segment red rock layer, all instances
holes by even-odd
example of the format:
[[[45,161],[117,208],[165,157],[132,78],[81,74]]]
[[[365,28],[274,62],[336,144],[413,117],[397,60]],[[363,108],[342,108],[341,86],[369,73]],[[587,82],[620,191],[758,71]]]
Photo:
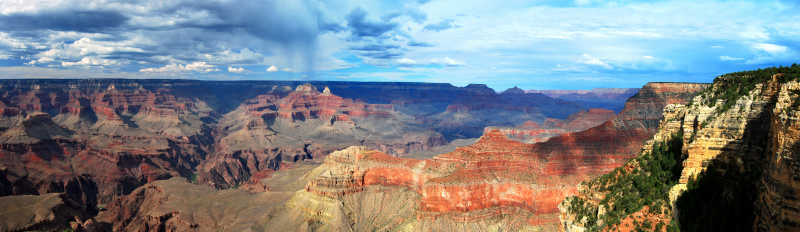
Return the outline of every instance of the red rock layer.
[[[78,176],[87,175],[99,185],[99,198],[106,202],[113,196],[126,193],[143,183],[172,176],[188,175],[193,166],[204,156],[208,143],[201,138],[208,136],[208,128],[180,121],[198,118],[209,112],[197,106],[194,99],[178,98],[167,90],[149,90],[133,88],[117,89],[112,84],[103,89],[72,89],[43,91],[36,88],[7,90],[0,95],[0,112],[0,125],[0,166],[7,167],[9,180],[20,189],[35,189],[26,194],[54,192],[59,190],[49,187]]]
[[[331,94],[327,88],[321,93],[314,87],[310,85],[301,85],[296,88],[296,90],[283,97],[272,94],[259,95],[255,98],[244,103],[244,106],[250,114],[255,116],[274,119],[276,117],[287,119],[302,121],[309,119],[329,119],[333,117],[333,121],[340,121],[351,122],[351,117],[363,117],[375,115],[382,116],[388,116],[393,109],[391,104],[367,104],[363,102],[351,99],[347,99]]]
[[[399,121],[391,104],[369,104],[356,100],[343,98],[333,94],[327,87],[321,92],[309,84],[296,86],[294,91],[284,93],[275,91],[263,94],[246,101],[236,110],[223,118],[218,130],[221,136],[215,143],[215,152],[201,168],[200,180],[219,188],[225,188],[244,183],[260,172],[279,169],[282,162],[318,158],[333,151],[353,145],[363,145],[393,154],[402,154],[413,151],[418,151],[447,143],[441,135],[426,128],[408,126],[412,121]],[[373,129],[385,126],[395,132],[384,136],[382,129]]]
[[[539,214],[551,214],[557,212],[557,205],[565,197],[576,192],[575,185],[588,176],[596,175],[621,165],[629,156],[602,155],[593,153],[585,155],[566,156],[537,152],[545,150],[541,144],[528,144],[508,139],[498,130],[490,130],[475,144],[459,148],[452,152],[440,155],[430,160],[420,160],[396,158],[377,151],[364,151],[345,157],[335,153],[329,156],[326,160],[332,171],[330,175],[322,175],[309,183],[306,189],[310,192],[329,197],[338,197],[363,190],[368,185],[404,186],[414,190],[421,195],[420,206],[422,216],[435,217],[453,212],[469,212],[479,210],[512,207]]]
[[[602,109],[591,109],[587,111],[581,111],[571,115],[565,120],[551,118],[547,118],[542,125],[528,120],[519,126],[511,128],[498,128],[490,127],[490,129],[499,129],[505,135],[510,138],[529,143],[543,142],[552,137],[571,132],[576,132],[588,129],[599,125],[609,120],[613,119],[616,115],[613,111]]]

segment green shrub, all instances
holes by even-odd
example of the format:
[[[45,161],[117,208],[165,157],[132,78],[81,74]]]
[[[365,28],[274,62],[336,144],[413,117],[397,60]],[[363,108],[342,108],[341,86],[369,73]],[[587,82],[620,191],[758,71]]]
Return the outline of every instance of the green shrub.
[[[718,100],[723,99],[722,105],[717,109],[717,113],[723,113],[730,109],[735,103],[737,99],[753,90],[758,83],[765,83],[770,80],[773,75],[781,73],[784,75],[778,80],[781,84],[793,80],[797,80],[800,76],[800,65],[794,64],[790,66],[781,66],[749,71],[737,72],[722,75],[721,78],[731,80],[725,82],[715,81],[716,92],[710,92],[711,88],[706,89],[703,93],[707,96],[712,96],[704,102],[709,106],[713,106]]]
[[[605,226],[614,227],[618,225],[624,217],[640,210],[645,206],[650,207],[650,212],[657,213],[666,211],[669,189],[676,184],[680,174],[683,157],[681,152],[682,148],[682,134],[672,136],[668,142],[656,144],[650,153],[638,157],[631,161],[638,163],[639,168],[629,173],[625,173],[622,168],[618,168],[611,172],[597,178],[589,184],[606,193],[597,206],[590,204],[579,198],[573,197],[570,206],[570,211],[575,213],[578,220],[586,220],[587,230],[592,231],[599,231]],[[597,208],[602,205],[606,210],[605,214],[597,219]],[[642,228],[650,229],[654,225],[650,222],[643,222],[639,224]],[[602,218],[604,225],[595,225]]]

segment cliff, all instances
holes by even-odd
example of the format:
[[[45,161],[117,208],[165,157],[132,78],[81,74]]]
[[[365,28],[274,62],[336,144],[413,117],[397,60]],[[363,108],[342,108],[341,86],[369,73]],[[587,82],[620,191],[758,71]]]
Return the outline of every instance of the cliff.
[[[663,231],[672,228],[690,231],[788,231],[797,230],[796,199],[798,170],[791,156],[798,153],[796,130],[796,115],[798,92],[798,68],[794,66],[728,74],[716,78],[712,86],[686,104],[672,104],[664,109],[665,118],[661,122],[658,132],[643,147],[640,156],[611,173],[584,183],[579,194],[566,200],[560,205],[562,229],[568,231],[620,230],[625,231],[639,229]]]

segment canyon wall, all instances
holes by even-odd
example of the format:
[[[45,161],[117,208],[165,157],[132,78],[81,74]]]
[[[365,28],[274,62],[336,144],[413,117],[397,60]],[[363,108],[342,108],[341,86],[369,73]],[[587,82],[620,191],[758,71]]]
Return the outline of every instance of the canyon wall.
[[[798,154],[796,104],[799,94],[796,69],[792,67],[727,74],[716,78],[712,86],[688,103],[670,105],[665,108],[659,131],[643,146],[641,156],[610,174],[582,183],[578,196],[569,198],[560,205],[563,231],[621,230],[625,231],[638,229],[662,231],[672,228],[690,231],[726,231],[730,230],[777,231],[798,230],[797,215],[798,170],[792,154]],[[625,180],[646,180],[663,171],[672,172],[672,177],[664,182],[663,188],[655,190],[639,187],[632,189],[625,187]],[[655,167],[647,164],[665,150],[679,161],[671,166]],[[629,200],[614,196],[617,191],[634,192]],[[643,200],[641,192],[654,191],[658,197]]]

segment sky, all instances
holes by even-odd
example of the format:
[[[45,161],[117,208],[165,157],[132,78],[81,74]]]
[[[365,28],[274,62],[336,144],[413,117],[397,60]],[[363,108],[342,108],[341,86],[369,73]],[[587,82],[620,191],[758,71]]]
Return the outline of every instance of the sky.
[[[419,0],[415,1],[303,0],[149,0],[124,1],[114,0],[0,0],[0,78],[170,78],[212,80],[302,80],[443,82],[459,86],[480,82],[499,91],[516,86],[525,89],[576,89],[638,87],[653,81],[710,82],[718,75],[730,72],[791,64],[800,61],[800,5],[797,1],[598,1],[594,0],[536,1]]]

